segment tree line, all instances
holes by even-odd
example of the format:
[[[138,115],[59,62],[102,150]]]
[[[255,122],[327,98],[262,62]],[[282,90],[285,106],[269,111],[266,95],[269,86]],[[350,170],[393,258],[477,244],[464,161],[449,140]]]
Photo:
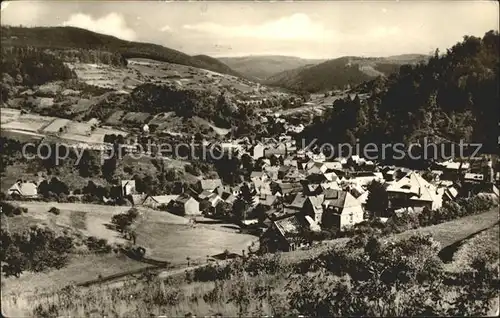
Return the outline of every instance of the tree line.
[[[466,142],[482,142],[484,151],[496,151],[497,140],[491,136],[498,136],[498,111],[499,97],[498,92],[499,70],[499,34],[495,31],[489,31],[481,38],[472,36],[468,36],[442,54],[437,50],[427,63],[401,66],[398,73],[393,74],[386,78],[378,78],[360,85],[355,91],[359,93],[368,93],[371,97],[363,101],[357,96],[337,100],[324,116],[317,118],[315,124],[305,130],[303,135],[308,139],[319,138],[325,142],[341,143],[346,142],[353,144],[358,140],[362,144],[373,143],[377,144],[401,142],[405,143],[418,141],[425,137],[433,137],[436,141],[457,142],[462,139]]]

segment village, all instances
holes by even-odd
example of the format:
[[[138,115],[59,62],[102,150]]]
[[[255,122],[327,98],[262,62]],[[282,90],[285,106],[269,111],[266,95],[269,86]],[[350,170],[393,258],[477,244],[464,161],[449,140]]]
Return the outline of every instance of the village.
[[[154,195],[137,191],[135,180],[121,180],[115,191],[117,195],[128,200],[133,206],[141,206],[186,217],[192,222],[202,219],[213,219],[236,224],[242,232],[247,232],[260,237],[260,252],[290,251],[309,247],[311,242],[304,237],[306,233],[322,233],[322,238],[328,238],[366,220],[370,216],[378,217],[382,222],[395,214],[407,214],[440,208],[446,203],[462,197],[477,195],[498,199],[499,194],[498,185],[500,172],[494,172],[495,164],[491,157],[485,156],[480,160],[468,160],[436,162],[427,171],[417,171],[403,167],[387,166],[355,155],[327,160],[324,154],[307,149],[299,149],[294,136],[303,129],[303,125],[292,125],[275,113],[260,117],[262,121],[278,123],[283,126],[286,132],[274,138],[266,138],[251,141],[247,138],[210,142],[203,140],[202,145],[250,161],[251,170],[246,179],[236,184],[226,184],[219,178],[208,179],[200,176],[197,181],[188,187],[182,186],[174,194]],[[36,200],[39,195],[40,183],[20,180],[8,189],[7,193],[10,197],[25,200]],[[387,206],[374,211],[367,203],[370,195],[370,187],[375,183],[384,188],[388,199],[379,196],[373,200],[387,201]],[[149,128],[145,124],[140,138],[149,137]],[[112,144],[101,140],[100,144],[112,149]],[[72,197],[81,199],[81,193],[69,193]],[[137,141],[137,137],[131,138],[124,133],[126,140]],[[79,142],[75,147],[93,147]],[[128,141],[125,147],[135,150]],[[104,197],[103,204],[110,200]]]

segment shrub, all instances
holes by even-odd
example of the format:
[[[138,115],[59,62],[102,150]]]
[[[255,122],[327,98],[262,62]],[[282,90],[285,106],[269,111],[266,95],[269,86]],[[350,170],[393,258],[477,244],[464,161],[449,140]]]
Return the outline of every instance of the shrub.
[[[60,214],[60,210],[56,207],[51,207],[48,212],[52,213],[53,214],[58,215]]]

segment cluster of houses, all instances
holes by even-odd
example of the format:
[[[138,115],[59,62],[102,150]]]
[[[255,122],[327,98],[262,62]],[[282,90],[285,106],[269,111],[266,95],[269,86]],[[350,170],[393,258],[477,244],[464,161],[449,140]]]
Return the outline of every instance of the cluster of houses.
[[[478,170],[469,162],[447,162],[437,163],[428,171],[424,173],[393,166],[383,166],[355,155],[348,158],[339,158],[327,160],[323,154],[297,148],[295,141],[289,136],[281,136],[277,138],[266,138],[252,144],[247,140],[230,141],[218,144],[223,150],[234,151],[240,156],[246,154],[255,160],[254,169],[247,180],[236,186],[227,186],[219,179],[200,179],[197,184],[177,195],[144,196],[136,193],[134,180],[124,180],[121,185],[123,196],[133,196],[134,203],[187,216],[227,217],[229,215],[220,215],[221,211],[230,211],[237,200],[241,199],[248,203],[240,224],[250,226],[254,224],[263,228],[261,248],[270,252],[292,250],[298,247],[297,236],[305,231],[340,230],[348,228],[363,221],[369,193],[368,187],[374,180],[384,184],[389,200],[388,214],[380,217],[386,217],[392,213],[409,213],[427,208],[432,210],[439,209],[445,202],[454,200],[458,197],[479,193],[498,198],[499,192],[497,186],[500,176],[494,173],[492,160]],[[9,193],[27,197],[36,196],[36,184],[18,182],[9,189]]]
[[[401,167],[383,166],[355,155],[348,158],[338,158],[327,161],[324,155],[298,149],[293,139],[288,136],[282,136],[276,139],[270,138],[264,139],[251,145],[246,141],[231,141],[220,144],[223,149],[237,151],[239,155],[247,154],[255,160],[255,167],[247,181],[232,187],[224,185],[220,179],[201,180],[191,189],[180,195],[150,196],[141,203],[152,208],[160,208],[185,215],[203,215],[216,218],[220,206],[230,207],[245,193],[250,206],[241,223],[246,225],[259,224],[265,230],[262,236],[267,239],[264,247],[270,252],[277,250],[292,250],[297,247],[296,236],[306,228],[312,231],[337,229],[341,230],[352,226],[363,221],[369,192],[367,188],[371,182],[378,181],[385,186],[389,200],[389,209],[387,215],[381,215],[382,219],[392,213],[409,213],[427,208],[435,210],[441,207],[444,202],[454,200],[461,195],[468,196],[472,192],[498,197],[498,189],[495,185],[499,178],[498,173],[494,176],[491,160],[486,173],[471,173],[471,165],[467,162],[451,162],[437,163],[430,172],[432,179],[422,173]],[[455,180],[457,175],[461,176],[460,181]]]

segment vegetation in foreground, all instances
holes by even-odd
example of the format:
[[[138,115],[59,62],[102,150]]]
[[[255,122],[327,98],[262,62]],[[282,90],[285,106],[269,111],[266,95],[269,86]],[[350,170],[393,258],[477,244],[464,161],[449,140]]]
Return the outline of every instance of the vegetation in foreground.
[[[39,317],[104,315],[108,316],[183,315],[190,313],[198,315],[251,316],[271,315],[278,316],[298,315],[327,316],[349,315],[353,316],[484,315],[490,310],[490,300],[497,295],[496,286],[498,279],[498,261],[481,255],[475,255],[468,261],[470,268],[459,273],[446,272],[438,255],[440,245],[429,237],[417,236],[397,242],[385,242],[374,237],[360,236],[350,240],[345,247],[329,250],[312,259],[294,263],[286,261],[278,254],[238,260],[225,265],[215,265],[187,273],[185,278],[165,281],[145,275],[139,283],[130,284],[117,289],[98,287],[87,289],[66,288],[60,292],[31,302],[31,314]]]

